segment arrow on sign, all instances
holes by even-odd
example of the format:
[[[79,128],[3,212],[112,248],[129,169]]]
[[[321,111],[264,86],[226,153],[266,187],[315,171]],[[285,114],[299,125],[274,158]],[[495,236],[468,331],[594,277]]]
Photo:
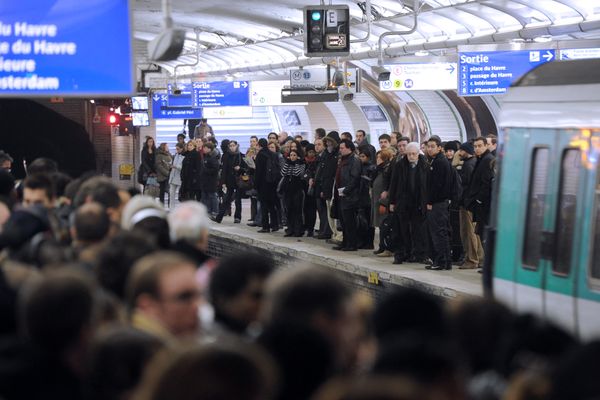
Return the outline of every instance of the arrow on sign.
[[[552,60],[554,56],[551,52],[547,50],[546,52],[547,53],[542,56],[542,57],[546,59],[546,62],[548,62]]]
[[[242,86],[245,88],[249,87],[248,86],[248,83],[246,82],[242,82]]]
[[[451,66],[450,64],[446,70],[449,71],[450,75],[451,74],[455,71],[455,69],[454,65],[451,64]]]
[[[154,101],[158,101],[160,98],[160,96],[155,94],[153,97]]]

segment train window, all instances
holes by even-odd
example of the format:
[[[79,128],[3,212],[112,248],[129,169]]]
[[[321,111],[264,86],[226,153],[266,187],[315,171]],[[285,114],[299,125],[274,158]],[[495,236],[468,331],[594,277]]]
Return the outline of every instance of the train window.
[[[548,176],[549,152],[549,148],[537,148],[533,150],[531,168],[529,183],[528,205],[523,252],[523,263],[525,268],[532,269],[537,269],[541,256],[542,235],[544,218],[544,212],[546,204],[548,188]]]
[[[600,280],[600,176],[598,176],[598,181],[596,185],[595,198],[595,207],[593,246],[593,252],[590,269],[590,275],[592,279],[596,280]],[[599,169],[597,173],[600,173],[600,167]]]
[[[581,167],[581,155],[579,149],[566,149],[563,154],[561,166],[560,189],[558,201],[555,236],[555,241],[553,270],[556,274],[565,275],[569,274],[571,267],[571,258],[574,238],[576,218],[577,195],[579,186]]]

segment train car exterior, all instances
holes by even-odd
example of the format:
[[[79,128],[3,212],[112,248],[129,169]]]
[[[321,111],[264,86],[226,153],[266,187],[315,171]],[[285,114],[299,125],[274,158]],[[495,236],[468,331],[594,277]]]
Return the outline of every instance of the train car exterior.
[[[549,63],[527,74],[510,90],[503,102],[498,163],[500,170],[497,188],[497,206],[491,227],[494,232],[493,277],[493,292],[495,297],[521,312],[532,312],[543,315],[585,339],[600,336],[600,67],[600,60],[581,60],[579,61]]]

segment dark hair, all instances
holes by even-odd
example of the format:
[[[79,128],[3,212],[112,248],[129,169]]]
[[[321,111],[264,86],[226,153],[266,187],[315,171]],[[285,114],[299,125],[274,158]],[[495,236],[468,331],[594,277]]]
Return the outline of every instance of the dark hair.
[[[113,400],[124,398],[126,393],[136,388],[142,378],[146,365],[152,358],[165,344],[156,336],[128,326],[118,326],[104,332],[95,339],[90,352],[89,363],[89,400]]]
[[[103,288],[117,296],[121,300],[125,300],[125,289],[128,276],[131,269],[137,260],[155,251],[155,246],[151,239],[142,233],[137,231],[121,231],[114,236],[110,238],[100,251],[95,271],[98,281]]]
[[[27,169],[27,173],[30,175],[41,173],[45,173],[50,174],[58,171],[58,167],[57,163],[53,160],[45,157],[41,157],[36,159],[28,165]]]
[[[258,144],[260,148],[266,148],[268,146],[268,142],[267,139],[263,138],[262,138],[258,140]]]
[[[480,137],[476,137],[473,141],[473,145],[474,144],[479,141],[483,142],[485,146],[486,144],[487,146],[487,141],[485,137],[481,136],[478,136]]]
[[[73,180],[69,175],[60,172],[56,172],[50,175],[50,177],[54,183],[55,193],[56,197],[61,197],[65,195],[66,188],[68,184]]]
[[[434,135],[435,136],[431,136],[427,141],[427,143],[432,142],[434,142],[438,147],[442,145],[442,143],[439,137]]]
[[[326,136],[326,132],[325,129],[321,128],[316,128],[315,130],[315,134],[316,138],[320,138],[321,139]]]
[[[354,152],[356,148],[353,142],[349,139],[344,139],[340,141],[340,145],[343,144],[353,152]]]
[[[215,149],[215,147],[214,143],[210,142],[207,142],[203,144],[203,147],[209,148],[211,151]]]
[[[486,139],[491,139],[492,143],[493,144],[497,144],[497,136],[493,134],[488,134],[487,136],[486,134]]]
[[[55,191],[53,182],[49,175],[42,173],[38,173],[33,175],[29,175],[23,182],[23,187],[29,189],[36,190],[40,189],[44,190],[48,199],[53,199],[55,196]]]
[[[109,231],[110,225],[110,220],[106,211],[102,205],[98,203],[87,203],[76,209],[74,217],[74,227],[77,235],[77,239],[81,241],[92,242],[98,242],[105,238]]]
[[[169,249],[171,245],[170,238],[169,225],[167,219],[156,216],[152,216],[142,219],[133,226],[132,230],[138,231],[154,240],[156,246],[160,249]]]
[[[344,136],[346,136],[347,139],[351,141],[352,141],[353,137],[351,133],[346,131],[347,132],[343,132],[340,134],[340,138]]]
[[[176,148],[185,149],[185,145],[181,143],[180,144],[179,142],[175,144],[175,146]]]
[[[182,133],[180,133],[177,135],[177,139],[179,139],[181,137],[185,139],[186,137],[186,135]]]
[[[2,150],[0,150],[0,164],[4,163],[6,161],[14,162],[13,158],[10,155],[10,154]]]
[[[267,136],[267,138],[269,138],[273,135],[277,138],[279,138],[279,135],[275,132],[270,132]]]
[[[263,255],[256,253],[241,253],[239,254],[231,255],[221,259],[217,267],[212,271],[209,286],[209,294],[211,302],[215,309],[215,313],[219,314],[223,312],[220,307],[223,302],[238,295],[248,284],[252,278],[266,279],[274,270],[274,264],[273,260]]]
[[[355,131],[357,132],[355,133],[361,132],[366,139],[366,132],[364,130],[360,129],[359,129]]]
[[[146,152],[148,149],[148,143],[151,139],[153,141],[152,148],[154,152],[156,149],[156,142],[153,137],[149,136],[147,136],[143,147]]]
[[[82,331],[86,327],[92,325],[96,304],[93,282],[81,272],[66,267],[52,272],[42,280],[31,285],[25,293],[20,316],[25,333],[30,337],[33,342],[52,354],[59,354],[80,340]]]
[[[366,147],[359,147],[359,155],[364,155],[368,158],[370,159],[371,158],[371,154],[368,148]]]
[[[399,136],[401,137],[397,138],[397,142],[405,141],[406,143],[410,143],[411,139],[407,137],[403,136]]]
[[[79,207],[89,199],[99,203],[106,208],[110,208],[117,209],[121,204],[121,199],[118,192],[118,189],[112,181],[108,178],[100,176],[95,176],[82,183],[81,187],[79,189],[74,202],[75,207]]]
[[[250,139],[254,139],[258,140],[258,137],[256,135],[252,135],[251,137],[250,135]]]
[[[378,139],[379,141],[383,139],[384,140],[388,140],[386,141],[391,142],[391,138],[390,135],[386,134],[383,134],[378,137]]]
[[[230,141],[229,139],[225,139],[221,141],[220,147],[223,154],[225,154],[228,152],[228,148]]]
[[[11,173],[3,169],[0,169],[0,196],[9,197],[13,191],[15,187],[15,180]]]

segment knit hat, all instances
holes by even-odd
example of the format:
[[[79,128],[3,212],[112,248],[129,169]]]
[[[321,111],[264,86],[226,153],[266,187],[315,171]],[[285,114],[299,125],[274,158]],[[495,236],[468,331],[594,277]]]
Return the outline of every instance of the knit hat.
[[[309,143],[309,145],[308,143],[305,147],[306,154],[307,153],[312,150],[313,152],[315,149],[315,148],[314,144]]]
[[[449,141],[444,144],[444,151],[452,150],[456,152],[459,149],[459,145],[454,141]]]
[[[461,143],[460,150],[464,150],[466,152],[471,155],[474,155],[474,148],[473,144],[469,142],[466,142],[462,144]]]

